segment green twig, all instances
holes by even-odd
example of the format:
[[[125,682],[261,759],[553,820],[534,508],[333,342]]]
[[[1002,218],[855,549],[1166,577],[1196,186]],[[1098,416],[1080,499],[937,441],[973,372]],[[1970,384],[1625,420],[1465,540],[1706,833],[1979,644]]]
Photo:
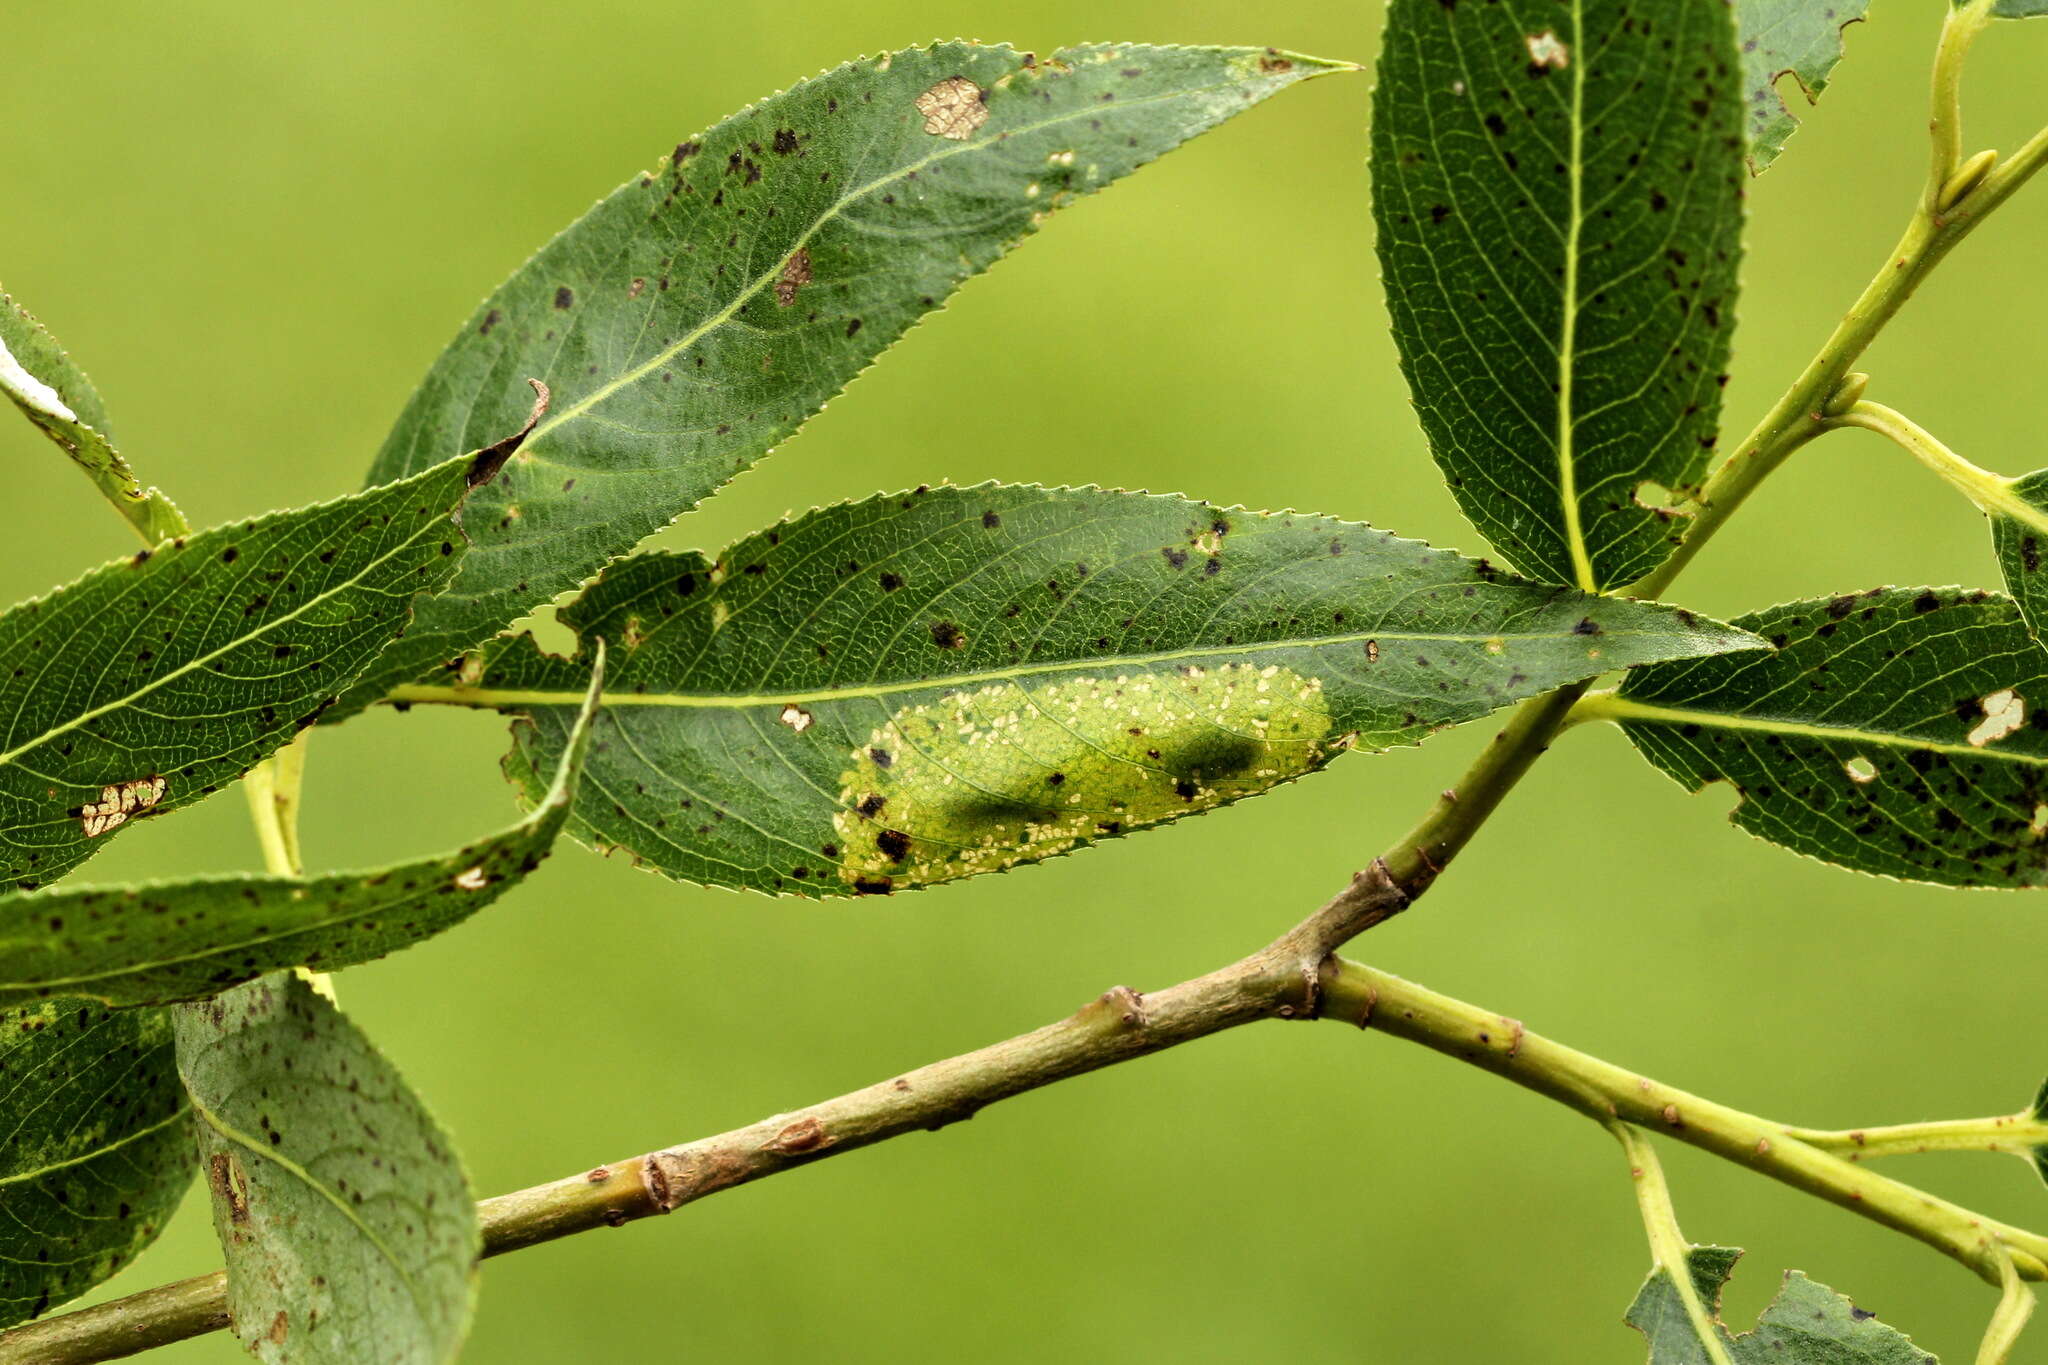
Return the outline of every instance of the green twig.
[[[2048,1145],[2048,1124],[2030,1111],[2011,1115],[1880,1126],[1843,1130],[1790,1129],[1788,1133],[1811,1146],[1856,1160],[1942,1151],[1976,1151],[2009,1154],[2031,1161],[2036,1146]]]
[[[1679,1227],[1669,1188],[1653,1146],[1646,1135],[1630,1125],[1615,1120],[1606,1125],[1620,1143],[1629,1160],[1632,1180],[1656,1269],[1668,1275],[1710,1365],[1732,1365],[1712,1313],[1700,1297],[1690,1264],[1690,1248]]]
[[[850,1093],[721,1134],[581,1171],[544,1185],[483,1201],[479,1208],[486,1257],[666,1213],[718,1192],[896,1137],[946,1127],[1000,1100],[1259,1020],[1328,1017],[1400,1037],[1506,1078],[1607,1124],[1631,1124],[1687,1143],[1923,1241],[1993,1282],[2048,1279],[2048,1238],[1986,1218],[1791,1136],[1799,1130],[1710,1101],[1548,1040],[1506,1015],[1456,1000],[1347,959],[1305,960],[1330,932],[1320,913],[1260,952],[1208,975],[1147,995],[1119,986],[1063,1020],[986,1048],[920,1067]],[[0,1333],[0,1365],[85,1365],[224,1326],[225,1283],[216,1275],[172,1284]]]
[[[2034,1292],[2022,1277],[2011,1256],[2007,1255],[2000,1260],[2002,1295],[1976,1356],[1976,1365],[2006,1365],[2013,1347],[2034,1311],[2036,1300]]]

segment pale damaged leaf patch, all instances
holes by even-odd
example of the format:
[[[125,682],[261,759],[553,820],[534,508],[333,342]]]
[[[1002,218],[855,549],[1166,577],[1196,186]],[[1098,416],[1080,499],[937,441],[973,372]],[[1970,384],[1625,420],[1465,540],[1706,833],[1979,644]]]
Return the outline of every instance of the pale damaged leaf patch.
[[[167,782],[159,774],[103,787],[100,802],[83,806],[80,811],[81,829],[88,839],[104,834],[124,823],[134,814],[148,811],[163,798]]]
[[[986,104],[986,93],[972,80],[956,76],[938,82],[916,98],[915,107],[924,117],[923,129],[927,134],[962,141],[967,139],[988,121],[989,113]]]
[[[834,819],[843,851],[839,875],[859,892],[924,885],[1046,858],[1093,839],[1119,834],[1254,795],[1320,767],[1355,738],[1330,735],[1334,725],[1319,680],[1277,665],[1226,664],[1217,668],[1073,678],[1035,688],[1003,683],[903,709],[854,751]]]
[[[1267,791],[1347,750],[1417,743],[1433,732],[1573,680],[1651,659],[1760,647],[1758,640],[1680,611],[1536,584],[1358,523],[1301,514],[1261,514],[1180,499],[1092,489],[928,488],[813,512],[744,540],[718,556],[646,554],[616,563],[561,616],[588,649],[609,643],[612,679],[570,833],[683,880],[814,897],[911,889],[1026,863]],[[406,688],[399,699],[492,705],[518,716],[508,773],[531,792],[554,759],[586,676],[583,659],[549,656],[524,637],[492,644],[468,685]]]

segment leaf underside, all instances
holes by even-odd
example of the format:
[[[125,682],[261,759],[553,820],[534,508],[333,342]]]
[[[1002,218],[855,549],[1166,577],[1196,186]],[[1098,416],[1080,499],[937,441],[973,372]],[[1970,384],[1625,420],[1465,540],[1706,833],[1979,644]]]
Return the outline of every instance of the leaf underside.
[[[1996,18],[2016,19],[2048,15],[2048,0],[1996,0],[1991,9],[1991,15]]]
[[[1699,1297],[1713,1312],[1721,1346],[1735,1365],[1939,1365],[1934,1356],[1914,1346],[1911,1340],[1839,1294],[1796,1271],[1788,1272],[1780,1289],[1751,1331],[1731,1336],[1719,1322],[1720,1297],[1741,1251],[1704,1245],[1691,1250],[1688,1263]],[[1710,1365],[1711,1360],[1668,1273],[1660,1268],[1651,1274],[1624,1320],[1644,1334],[1649,1347],[1648,1365]]]
[[[214,1224],[225,1254],[233,1331],[254,1356],[273,1365],[355,1365],[366,1360],[427,1365],[454,1359],[469,1319],[479,1238],[472,1196],[450,1143],[399,1075],[350,1021],[299,977],[288,972],[254,981],[206,1003],[174,1006],[179,1070],[193,1105],[202,1169],[211,1191]]]
[[[114,1012],[82,1000],[64,998],[0,1012],[0,1216],[0,1329],[27,1320],[105,1281],[149,1245],[170,1217],[191,1179],[194,1166],[184,1098],[174,1067],[171,1022],[162,1010]]]
[[[1007,867],[1254,794],[1316,769],[1345,748],[1399,745],[1566,682],[1650,659],[1757,647],[1754,639],[1682,612],[1522,581],[1451,553],[1333,518],[1226,510],[1180,498],[1109,491],[992,486],[922,490],[813,512],[732,546],[714,565],[698,555],[642,555],[618,563],[562,614],[584,643],[606,642],[611,680],[570,832],[687,881],[817,897],[905,889]],[[470,700],[521,714],[510,772],[530,789],[556,758],[586,670],[517,638],[489,649]]]
[[[1543,580],[1603,589],[1633,582],[1657,567],[1682,537],[1686,522],[1660,504],[1698,484],[1713,448],[1733,322],[1742,217],[1742,145],[1735,43],[1728,7],[1716,3],[1668,6],[1644,23],[1629,0],[1593,0],[1526,13],[1512,5],[1393,0],[1375,95],[1371,156],[1375,221],[1395,340],[1431,450],[1466,515],[1519,570]]]
[[[416,595],[447,583],[464,542],[455,515],[465,491],[469,462],[458,459],[384,489],[206,531],[98,569],[70,585],[0,614],[0,880],[27,889],[55,879],[90,856],[123,828],[190,804],[227,785],[314,720],[402,629]]]
[[[0,389],[33,424],[59,446],[114,502],[152,544],[172,537],[183,531],[183,519],[159,490],[143,488],[113,445],[102,401],[89,379],[42,325],[8,295],[0,291]]]
[[[1844,52],[1843,34],[1848,25],[1863,20],[1870,0],[1738,0],[1737,23],[1742,42],[1746,132],[1752,171],[1759,174],[1778,157],[1799,121],[1779,91],[1777,82],[1790,75],[1810,105],[1818,102]]]
[[[2048,657],[2028,635],[2016,605],[2003,595],[1954,589],[1889,588],[1769,608],[1734,622],[1779,646],[1773,653],[1651,666],[1625,678],[1615,713],[1633,743],[1651,762],[1692,790],[1719,779],[1731,782],[1743,798],[1730,819],[1755,835],[1827,862],[1884,876],[1956,886],[2026,887],[2041,884],[2048,865],[2048,695]]]
[[[375,959],[452,928],[517,885],[547,857],[568,816],[603,673],[593,670],[592,683],[550,782],[527,818],[498,834],[449,855],[377,870],[304,878],[245,876],[129,887],[60,888],[0,898],[0,1007],[53,995],[84,996],[122,1007],[204,999],[269,972],[300,965],[331,971]]]
[[[846,64],[761,102],[681,144],[566,230],[484,302],[428,374],[378,456],[370,478],[381,483],[472,447],[517,424],[527,376],[550,383],[555,406],[485,498],[472,528],[479,542],[450,592],[422,609],[419,622],[337,715],[423,674],[590,575],[701,500],[794,431],[927,312],[1033,232],[1051,211],[1130,172],[1285,87],[1341,66],[1270,50],[1099,45],[1064,49],[1043,61],[1005,46],[948,42]]]

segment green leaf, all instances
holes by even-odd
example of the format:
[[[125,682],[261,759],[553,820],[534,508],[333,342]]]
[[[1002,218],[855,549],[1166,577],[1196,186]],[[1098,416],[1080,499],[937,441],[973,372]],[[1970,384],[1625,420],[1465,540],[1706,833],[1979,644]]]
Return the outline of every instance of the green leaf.
[[[547,857],[568,816],[603,676],[600,663],[552,778],[530,816],[502,832],[450,855],[382,869],[309,878],[242,876],[130,887],[60,888],[0,898],[0,1006],[57,994],[90,997],[119,1007],[199,1000],[277,969],[301,965],[331,971],[378,958],[452,928],[511,889]]]
[[[1994,0],[1989,12],[1992,18],[2018,19],[2048,15],[2048,0]],[[1968,0],[1958,0],[1959,7]]]
[[[911,888],[1025,862],[1261,792],[1319,767],[1345,748],[1399,745],[1573,680],[1649,660],[1757,647],[1759,641],[1683,612],[1518,580],[1470,560],[1352,522],[1225,509],[1172,496],[994,485],[923,490],[813,512],[733,546],[714,565],[698,555],[646,554],[617,563],[562,616],[589,648],[606,643],[611,679],[570,833],[599,847],[622,847],[666,874],[693,882],[819,896]],[[401,697],[492,705],[521,714],[510,771],[531,792],[560,749],[585,681],[585,663],[545,655],[526,637],[496,642],[469,687],[404,689]]]
[[[0,291],[0,389],[31,422],[62,448],[151,545],[185,533],[185,519],[159,490],[143,488],[111,442],[103,405],[91,382],[35,318]]]
[[[226,1257],[232,1328],[248,1349],[269,1365],[356,1365],[363,1360],[418,1365],[453,1360],[470,1316],[479,1236],[472,1196],[451,1144],[400,1076],[353,1024],[298,975],[280,974],[246,984],[208,1003],[175,1007],[178,1065],[195,1114],[202,1167],[211,1190],[215,1227]]]
[[[1868,873],[1955,886],[2032,887],[2048,877],[2048,709],[2048,658],[2027,634],[2017,607],[2003,595],[1950,589],[1889,588],[1769,608],[1734,622],[1777,645],[1775,653],[1652,666],[1629,675],[1615,697],[1586,703],[1591,714],[1617,720],[1649,760],[1691,790],[1724,779],[1742,796],[1730,819],[1751,833],[1809,856]]]
[[[1714,442],[1737,291],[1743,184],[1738,73],[1731,13],[1725,4],[1680,4],[1643,23],[1630,0],[1595,0],[1541,8],[1393,0],[1375,95],[1371,156],[1375,220],[1395,339],[1430,446],[1465,514],[1524,573],[1592,590],[1634,582],[1658,566],[1682,536],[1685,522],[1661,504],[1699,482]]]
[[[1719,1332],[1721,1346],[1735,1365],[1939,1365],[1934,1356],[1914,1346],[1911,1340],[1831,1289],[1792,1270],[1752,1331],[1732,1336],[1722,1327]],[[1624,1320],[1643,1333],[1649,1344],[1648,1365],[1707,1365],[1711,1359],[1686,1313],[1670,1275],[1661,1269],[1651,1274]],[[1704,1245],[1690,1251],[1690,1268],[1701,1299],[1718,1312],[1722,1292],[1741,1251]]]
[[[470,477],[486,476],[495,453],[457,460],[383,488],[204,532],[95,570],[73,584],[0,614],[0,880],[28,889],[60,877],[133,821],[179,809],[230,783],[316,718],[364,670],[405,624],[415,596],[446,584],[465,544],[457,517]]]
[[[1799,122],[1778,91],[1776,82],[1788,75],[1795,79],[1809,104],[1817,103],[1844,51],[1843,34],[1848,25],[1863,20],[1869,0],[1738,0],[1737,25],[1741,37],[1749,159],[1753,172],[1760,173],[1776,159]]]
[[[153,1241],[180,1201],[194,1168],[186,1108],[173,1061],[171,1021],[163,1011],[110,1012],[95,1004],[65,998],[0,1012],[0,1216],[0,1329],[24,1321],[107,1280]]]
[[[1101,187],[1295,82],[1349,66],[1269,50],[1096,45],[1064,49],[1043,60],[1002,45],[947,42],[849,63],[765,100],[684,142],[568,228],[483,303],[426,377],[374,464],[372,481],[389,480],[476,445],[522,407],[519,380],[538,375],[555,389],[556,405],[482,504],[477,544],[451,592],[425,607],[406,641],[362,685],[352,703],[373,702],[389,685],[416,679],[589,575],[700,501],[794,431],[923,316],[1075,198]]]
[[[1975,492],[1973,496],[1990,521],[1994,549],[2006,584],[2031,633],[2038,642],[2048,638],[2048,573],[2041,572],[2048,549],[2048,471],[2040,471],[2011,480],[1999,480]]]

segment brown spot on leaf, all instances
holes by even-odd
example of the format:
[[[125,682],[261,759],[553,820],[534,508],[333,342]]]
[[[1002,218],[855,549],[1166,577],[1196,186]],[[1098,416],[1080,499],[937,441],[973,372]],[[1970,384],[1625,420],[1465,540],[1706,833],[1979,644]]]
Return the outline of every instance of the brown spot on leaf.
[[[807,248],[799,247],[786,261],[774,289],[776,301],[782,307],[792,306],[796,301],[801,287],[813,280],[811,258]]]

